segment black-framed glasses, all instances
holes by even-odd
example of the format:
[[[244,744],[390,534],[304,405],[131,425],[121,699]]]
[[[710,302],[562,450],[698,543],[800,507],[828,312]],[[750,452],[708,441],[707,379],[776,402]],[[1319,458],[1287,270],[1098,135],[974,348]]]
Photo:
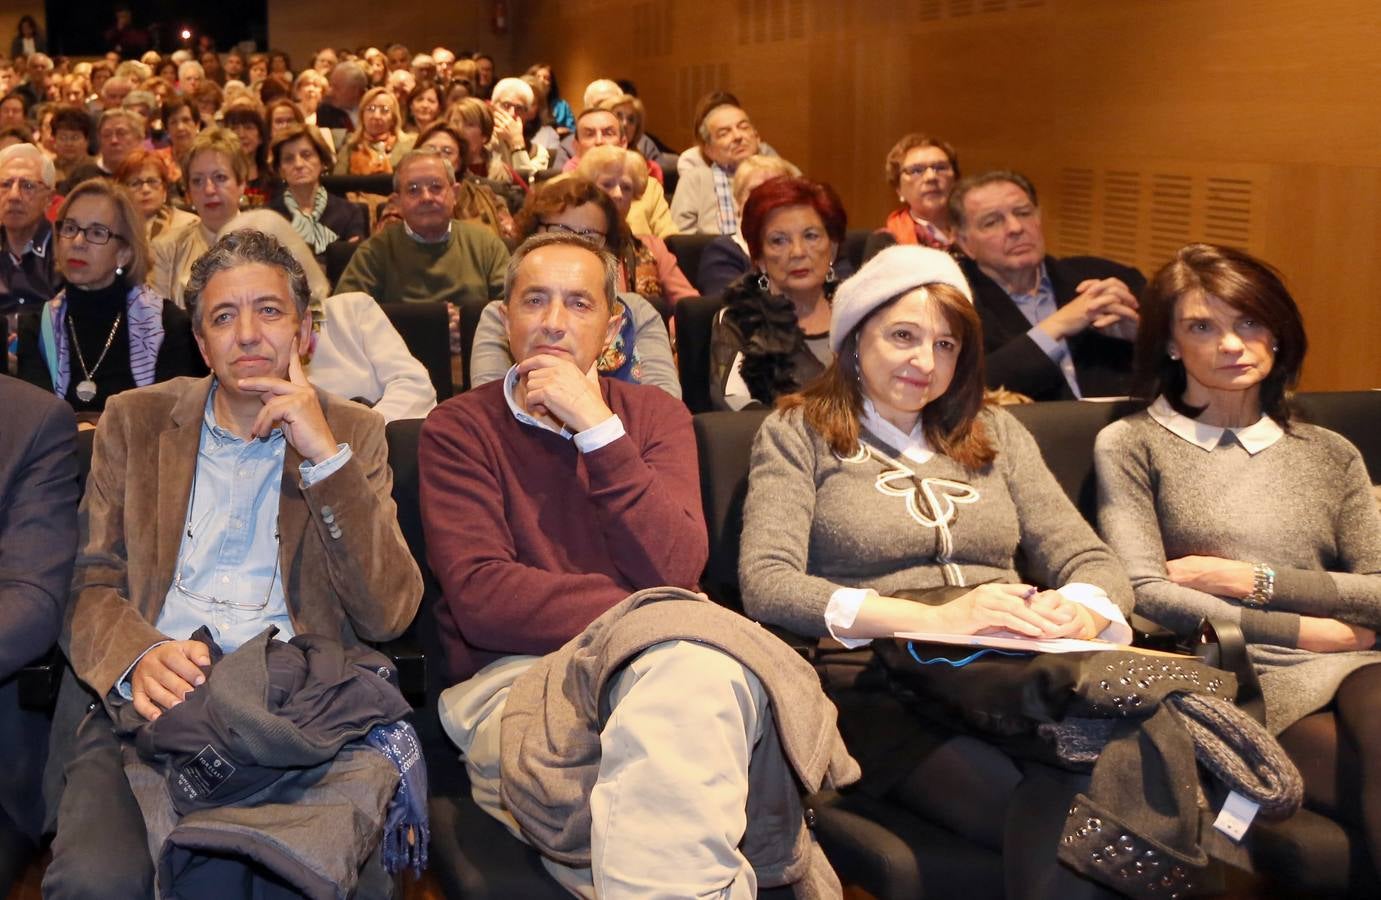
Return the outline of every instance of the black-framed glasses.
[[[603,246],[607,236],[605,232],[589,229],[578,228],[555,222],[542,222],[539,227],[545,232],[565,234],[573,236],[589,242],[597,246]]]
[[[106,226],[98,223],[82,226],[71,219],[62,219],[57,222],[57,233],[62,239],[74,240],[79,234],[83,236],[87,243],[94,245],[106,245],[112,238],[125,241],[125,238]]]

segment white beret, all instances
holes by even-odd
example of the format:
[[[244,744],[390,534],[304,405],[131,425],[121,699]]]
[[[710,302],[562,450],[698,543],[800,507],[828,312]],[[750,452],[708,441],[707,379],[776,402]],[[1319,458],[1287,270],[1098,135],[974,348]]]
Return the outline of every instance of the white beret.
[[[889,301],[918,287],[929,284],[945,284],[957,289],[971,304],[973,300],[971,289],[957,263],[946,253],[932,248],[914,245],[894,245],[880,251],[839,287],[833,299],[830,332],[830,347],[837,355],[845,339],[872,311]]]

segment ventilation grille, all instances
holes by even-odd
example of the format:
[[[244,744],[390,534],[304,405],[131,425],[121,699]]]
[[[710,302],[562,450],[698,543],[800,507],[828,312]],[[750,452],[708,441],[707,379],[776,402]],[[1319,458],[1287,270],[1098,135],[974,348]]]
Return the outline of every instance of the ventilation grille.
[[[728,90],[730,86],[728,63],[706,63],[682,67],[678,72],[677,89],[677,103],[680,121],[690,123],[694,118],[696,105],[701,97],[713,90]]]
[[[633,53],[636,58],[649,58],[669,55],[672,51],[673,43],[673,16],[674,4],[657,2],[645,2],[637,4],[633,7]]]
[[[806,0],[739,0],[737,22],[737,41],[739,45],[761,44],[803,39],[805,35]]]
[[[1148,171],[1125,167],[1112,168],[1068,167],[1061,169],[1058,177],[1057,220],[1051,236],[1058,239],[1058,252],[1065,255],[1094,254],[1137,265],[1147,271],[1157,268],[1188,242],[1205,241],[1260,253],[1257,216],[1264,203],[1261,191],[1265,177],[1165,169]]]

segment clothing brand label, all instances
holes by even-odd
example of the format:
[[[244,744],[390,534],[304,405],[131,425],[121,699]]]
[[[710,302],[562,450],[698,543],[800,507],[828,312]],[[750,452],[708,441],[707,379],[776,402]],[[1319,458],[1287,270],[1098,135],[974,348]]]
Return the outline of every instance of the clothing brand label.
[[[184,796],[191,800],[201,800],[210,796],[234,774],[236,767],[230,764],[212,745],[208,745],[178,771],[177,786]]]

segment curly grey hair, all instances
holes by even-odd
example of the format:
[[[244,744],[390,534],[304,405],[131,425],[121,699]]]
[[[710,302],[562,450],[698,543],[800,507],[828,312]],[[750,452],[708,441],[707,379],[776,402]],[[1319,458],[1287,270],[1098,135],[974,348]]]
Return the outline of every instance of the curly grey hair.
[[[204,323],[199,303],[207,284],[220,272],[256,263],[280,268],[288,275],[289,287],[299,319],[307,315],[311,293],[307,277],[296,257],[274,237],[258,230],[244,229],[227,233],[193,264],[185,295],[195,332],[199,335],[203,333]]]

